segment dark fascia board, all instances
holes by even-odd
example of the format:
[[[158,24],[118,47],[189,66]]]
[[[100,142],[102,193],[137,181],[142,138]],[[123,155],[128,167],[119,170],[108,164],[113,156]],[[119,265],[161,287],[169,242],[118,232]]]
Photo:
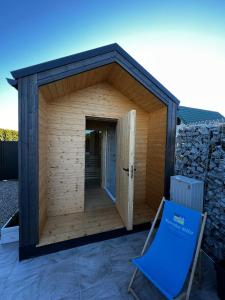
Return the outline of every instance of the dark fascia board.
[[[121,54],[124,57],[137,69],[144,75],[154,84],[164,93],[170,98],[177,104],[179,105],[180,101],[168,90],[153,76],[142,66],[132,57],[121,47],[117,44],[115,44],[116,49],[115,50]]]
[[[6,78],[7,82],[13,87],[17,89],[18,88],[18,84],[17,80],[8,78]]]
[[[79,53],[43,63],[24,68],[17,70],[11,72],[12,76],[16,79],[31,75],[35,73],[39,73],[45,71],[59,67],[73,63],[87,59],[114,51],[118,53],[124,57],[134,68],[138,70],[149,80],[174,102],[179,106],[180,101],[172,94],[157,80],[146,70],[134,59],[121,47],[116,43],[97,48]],[[131,73],[135,73],[131,70],[130,71]],[[133,74],[134,79],[136,74]]]
[[[115,50],[115,45],[117,44],[111,44],[105,46],[93,49],[79,53],[53,60],[35,65],[28,67],[16,70],[11,72],[12,76],[16,79],[23,77],[28,76],[35,73],[38,73],[62,66],[80,61],[96,56],[110,52]]]

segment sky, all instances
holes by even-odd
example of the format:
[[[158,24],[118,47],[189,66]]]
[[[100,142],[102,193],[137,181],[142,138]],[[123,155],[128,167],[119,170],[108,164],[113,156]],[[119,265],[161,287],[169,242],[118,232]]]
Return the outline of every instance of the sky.
[[[18,116],[17,91],[7,83],[6,78],[11,78],[10,71],[80,52],[108,44],[116,42],[121,46],[171,92],[181,101],[181,105],[218,111],[225,116],[225,0],[192,0],[186,1],[176,0],[141,0],[137,1],[127,0],[104,0],[63,0],[28,1],[22,0],[0,0],[0,128],[18,129]]]

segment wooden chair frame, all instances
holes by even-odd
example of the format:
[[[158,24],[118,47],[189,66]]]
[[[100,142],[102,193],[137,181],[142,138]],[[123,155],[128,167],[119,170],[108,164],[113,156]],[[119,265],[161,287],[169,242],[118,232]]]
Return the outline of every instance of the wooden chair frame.
[[[201,244],[203,236],[205,224],[206,222],[207,214],[206,212],[201,214],[202,218],[201,228],[199,234],[197,246],[195,252],[191,270],[188,282],[187,289],[174,299],[175,300],[179,300],[183,299],[187,300],[189,299],[192,286],[195,272],[198,260],[199,255],[201,248]],[[146,240],[141,253],[140,257],[144,255],[145,252],[152,237],[155,227],[157,221],[162,210],[165,200],[165,198],[163,197],[155,217],[152,224]],[[131,293],[136,300],[140,300],[135,291],[133,290],[132,285],[134,281],[138,271],[139,271],[137,267],[136,267],[134,272],[131,278],[128,288],[128,293]]]

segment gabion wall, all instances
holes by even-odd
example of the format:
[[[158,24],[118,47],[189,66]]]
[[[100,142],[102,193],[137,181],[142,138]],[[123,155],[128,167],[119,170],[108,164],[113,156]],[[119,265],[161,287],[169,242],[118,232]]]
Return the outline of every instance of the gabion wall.
[[[204,199],[204,207],[208,214],[207,222],[205,230],[204,243],[203,247],[211,256],[217,259],[225,259],[225,123],[214,123],[212,124],[202,124],[186,126],[178,130],[176,153],[175,173],[181,175],[201,180],[203,180],[205,184]]]

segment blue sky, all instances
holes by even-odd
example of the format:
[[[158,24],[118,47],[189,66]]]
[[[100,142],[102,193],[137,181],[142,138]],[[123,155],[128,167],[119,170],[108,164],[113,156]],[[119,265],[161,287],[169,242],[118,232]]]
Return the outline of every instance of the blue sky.
[[[10,76],[10,71],[20,68],[79,52],[107,44],[117,42],[177,97],[181,100],[182,105],[215,110],[219,111],[225,115],[225,90],[224,86],[225,68],[225,1],[211,0],[167,1],[134,1],[128,0],[100,1],[93,0],[85,1],[73,0],[58,1],[60,0],[30,1],[2,0],[0,6],[0,127],[16,129],[18,121],[17,116],[17,91],[8,85],[5,78]]]

